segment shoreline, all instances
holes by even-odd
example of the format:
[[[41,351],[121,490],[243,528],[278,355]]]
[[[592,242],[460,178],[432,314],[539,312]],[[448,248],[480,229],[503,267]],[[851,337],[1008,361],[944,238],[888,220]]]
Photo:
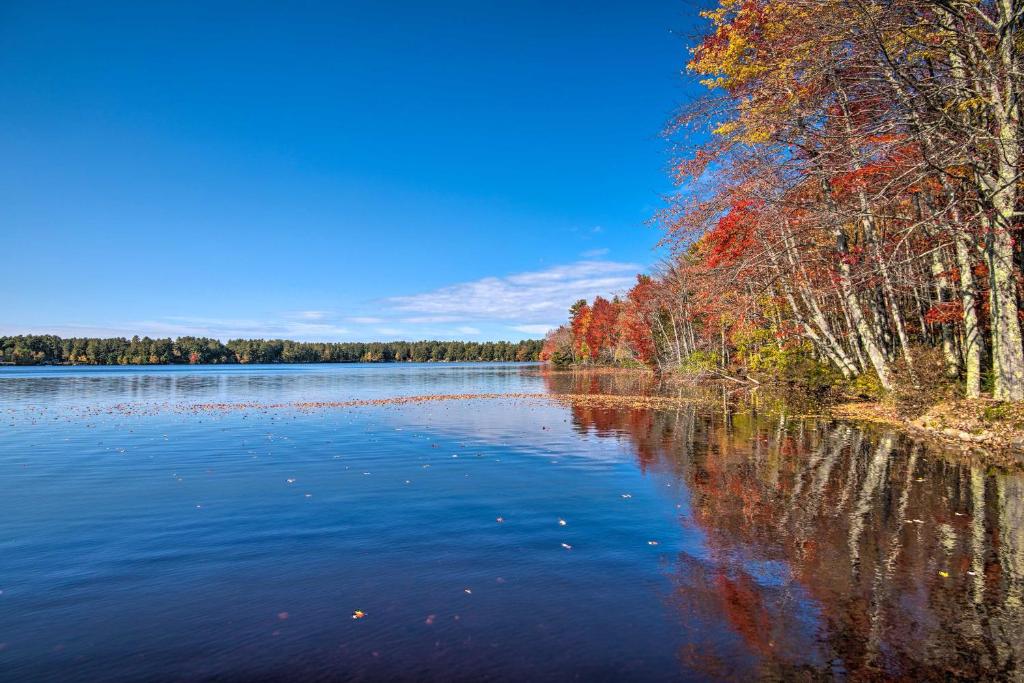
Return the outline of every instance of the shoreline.
[[[522,365],[542,365],[542,362],[533,360],[484,360],[478,359],[456,360],[404,360],[389,359],[383,360],[289,361],[257,362],[239,361],[204,363],[172,362],[150,363],[93,363],[59,362],[21,363],[0,361],[0,367],[35,368],[45,367],[82,368],[92,367],[115,368],[175,367],[192,368],[254,366],[333,365],[377,365],[400,364],[499,364]]]
[[[936,403],[922,415],[912,418],[900,414],[894,406],[881,402],[846,401],[830,406],[829,412],[837,418],[892,426],[912,435],[967,454],[980,456],[985,462],[1003,466],[1024,467],[1024,423],[1016,420],[1016,415],[1024,415],[1024,406],[998,402],[990,399],[964,400]],[[986,413],[1006,413],[994,418],[986,418]]]
[[[989,398],[948,400],[935,403],[915,415],[902,414],[896,404],[886,400],[867,400],[839,395],[823,398],[816,398],[798,385],[751,381],[745,382],[731,378],[706,377],[673,373],[661,374],[646,368],[586,367],[570,367],[546,370],[553,373],[568,375],[615,375],[656,376],[670,386],[701,387],[717,386],[731,394],[768,395],[779,399],[788,405],[801,402],[812,402],[821,407],[821,416],[893,427],[911,436],[925,440],[946,450],[981,458],[986,463],[1009,467],[1024,467],[1024,404],[995,401]]]

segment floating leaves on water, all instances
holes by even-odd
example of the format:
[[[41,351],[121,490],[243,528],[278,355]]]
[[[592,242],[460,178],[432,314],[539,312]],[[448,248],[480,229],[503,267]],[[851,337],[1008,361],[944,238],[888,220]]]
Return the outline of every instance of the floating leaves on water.
[[[496,518],[496,522],[498,523],[502,523],[504,522],[504,518],[500,516]]]
[[[569,550],[573,549],[571,548],[573,547],[569,544],[563,542],[561,545],[564,549]]]
[[[434,622],[436,618],[436,614],[431,614],[426,617],[424,624],[429,625],[433,625]]]
[[[465,588],[464,591],[464,593],[468,594],[472,594],[472,590],[469,588]]]
[[[939,571],[938,573],[940,577],[947,578],[951,575],[948,572],[944,571]]]
[[[362,399],[343,401],[292,402],[262,403],[253,401],[238,403],[202,403],[157,405],[148,408],[154,412],[167,409],[184,413],[208,413],[214,411],[256,410],[261,411],[288,409],[307,411],[323,409],[380,406],[397,406],[423,403],[480,400],[529,401],[539,403],[555,403],[570,406],[601,408],[660,409],[691,405],[696,402],[691,398],[664,396],[637,396],[613,394],[560,394],[538,393],[482,393],[478,394],[435,394],[420,396],[407,396],[379,399]],[[132,404],[115,404],[112,409],[122,412],[139,413],[138,407]],[[266,440],[274,440],[275,436],[271,433],[266,435]],[[433,442],[430,448],[440,448],[439,444]]]
[[[363,619],[366,615],[366,613],[361,610],[355,610],[352,615],[352,619],[356,620],[361,619]]]
[[[566,526],[567,524],[566,520],[559,518],[558,523],[561,526]]]
[[[291,484],[295,483],[297,479],[293,478],[288,478],[287,480],[286,478],[286,483]]]

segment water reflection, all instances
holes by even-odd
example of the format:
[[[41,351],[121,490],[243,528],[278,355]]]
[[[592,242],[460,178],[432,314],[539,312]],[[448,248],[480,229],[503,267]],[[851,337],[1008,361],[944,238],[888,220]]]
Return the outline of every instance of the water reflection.
[[[24,370],[0,375],[0,481],[6,482],[0,548],[0,680],[360,679],[627,680],[882,678],[1021,678],[1024,583],[1023,476],[951,459],[895,432],[808,416],[814,407],[708,388],[667,387],[652,376],[617,373],[548,373],[536,366],[418,366]],[[539,392],[569,394],[680,394],[691,400],[674,409],[623,408],[627,403],[500,399],[308,410],[197,411],[108,409],[113,402],[267,402],[451,393]]]
[[[142,366],[0,367],[0,406],[16,407],[31,403],[53,406],[129,402],[193,403],[202,402],[244,402],[337,401],[435,393],[514,392],[539,391],[540,382],[535,364],[499,363],[452,363],[348,364],[190,366]]]
[[[689,507],[679,519],[704,533],[705,543],[701,553],[681,553],[676,560],[674,603],[683,616],[682,623],[696,635],[708,623],[727,624],[732,634],[713,648],[684,646],[680,654],[685,666],[723,677],[754,671],[763,676],[787,678],[795,674],[912,677],[1019,677],[1024,645],[1024,476],[951,460],[893,431],[794,417],[763,400],[740,401],[726,395],[717,409],[702,403],[672,411],[575,407],[572,416],[576,430],[629,440],[642,467],[672,474],[689,490]],[[602,378],[558,374],[545,377],[552,392],[625,391],[628,378],[610,375]]]

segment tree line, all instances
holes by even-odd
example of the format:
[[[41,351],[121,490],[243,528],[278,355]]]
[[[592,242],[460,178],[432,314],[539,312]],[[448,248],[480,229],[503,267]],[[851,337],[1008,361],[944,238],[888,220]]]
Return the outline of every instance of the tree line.
[[[29,365],[43,364],[124,365],[262,363],[426,362],[485,361],[521,362],[538,360],[542,342],[537,339],[517,342],[407,341],[361,343],[356,342],[324,343],[281,340],[230,340],[225,344],[216,339],[198,337],[156,338],[134,336],[130,338],[62,338],[52,335],[0,336],[0,361],[6,364]]]
[[[707,30],[691,52],[688,68],[709,90],[671,120],[667,133],[676,151],[672,171],[679,188],[657,218],[672,256],[621,298],[574,305],[569,323],[549,336],[543,357],[561,362],[626,362],[720,373],[822,374],[884,393],[942,382],[958,385],[968,398],[989,390],[997,400],[1024,400],[1024,354],[1020,311],[1022,263],[1021,235],[1024,128],[1021,119],[1024,0],[721,0],[705,16]]]

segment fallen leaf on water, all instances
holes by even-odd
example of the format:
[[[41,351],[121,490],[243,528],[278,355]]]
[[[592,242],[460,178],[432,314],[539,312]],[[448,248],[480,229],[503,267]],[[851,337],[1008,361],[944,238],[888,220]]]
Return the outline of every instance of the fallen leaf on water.
[[[467,588],[463,591],[467,594],[472,594],[472,590],[468,588]]]
[[[565,543],[561,543],[561,546],[565,549],[570,550],[568,549],[572,549],[572,546],[569,544]]]
[[[360,610],[355,610],[352,615],[352,618],[357,620],[360,619],[364,618],[366,616],[365,612],[364,612]]]
[[[499,523],[503,523],[504,521],[503,517],[500,516],[496,518],[496,522]]]
[[[938,571],[939,575],[944,578],[948,578],[949,577],[949,573],[945,571]]]
[[[561,526],[566,526],[567,524],[567,522],[563,519],[560,518],[557,523]]]

